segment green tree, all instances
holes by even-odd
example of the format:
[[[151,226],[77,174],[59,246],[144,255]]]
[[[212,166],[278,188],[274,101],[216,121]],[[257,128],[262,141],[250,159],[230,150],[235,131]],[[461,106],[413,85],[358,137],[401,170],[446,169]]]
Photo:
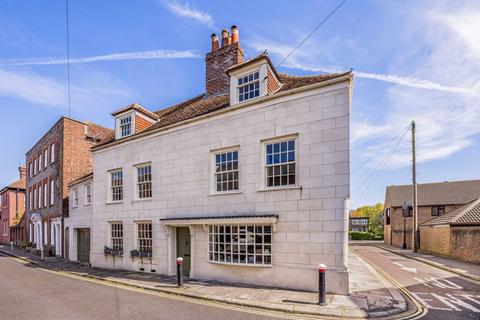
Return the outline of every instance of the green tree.
[[[382,214],[384,209],[384,205],[382,203],[378,203],[373,205],[366,205],[358,208],[352,212],[352,217],[369,217],[369,231],[376,234],[381,233],[383,234],[383,223],[380,218]]]

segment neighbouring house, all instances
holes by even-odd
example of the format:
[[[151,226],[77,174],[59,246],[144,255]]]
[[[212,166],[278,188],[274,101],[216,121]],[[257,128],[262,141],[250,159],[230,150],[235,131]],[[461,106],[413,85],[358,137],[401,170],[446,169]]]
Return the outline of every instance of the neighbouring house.
[[[350,217],[350,226],[349,230],[355,232],[368,232],[369,228],[369,217]]]
[[[63,256],[64,239],[68,239],[68,229],[64,229],[63,219],[68,216],[68,184],[92,171],[92,159],[91,146],[109,139],[113,136],[113,131],[93,123],[80,121],[66,117],[61,117],[34,145],[26,154],[27,172],[26,190],[27,194],[25,224],[29,242],[35,244],[36,250],[46,246],[49,252],[58,256]],[[68,249],[64,252],[68,254]]]
[[[22,230],[12,230],[12,226],[15,226],[21,219],[25,211],[25,186],[26,170],[24,166],[18,167],[19,173],[19,179],[13,182],[0,190],[0,243],[6,244],[12,241],[16,243],[23,240],[22,238]]]
[[[451,211],[427,221],[420,226],[420,250],[423,252],[437,254],[447,256],[469,262],[480,263],[480,197],[478,199]]]
[[[115,119],[115,138],[93,148],[93,217],[90,259],[93,266],[124,269],[171,275],[176,273],[176,257],[184,257],[184,275],[194,278],[308,290],[318,290],[318,264],[323,263],[328,266],[327,292],[348,294],[347,256],[349,207],[347,199],[349,192],[349,117],[353,76],[352,72],[304,76],[293,76],[277,72],[266,52],[246,61],[238,37],[238,29],[234,26],[230,32],[224,29],[220,45],[216,35],[212,35],[211,50],[206,56],[206,92],[170,107],[155,111],[133,104],[112,113]]]
[[[69,228],[68,251],[68,256],[70,261],[78,261],[84,263],[90,263],[90,243],[92,223],[92,205],[93,187],[92,183],[93,177],[92,172],[68,184],[69,192],[69,214],[68,218],[64,218],[65,228]]]
[[[418,184],[417,188],[418,216],[418,227],[433,218],[440,216],[466,205],[474,201],[480,197],[480,180],[467,180],[463,181],[455,181],[432,183]],[[413,193],[413,187],[410,185],[401,185],[397,186],[388,186],[386,190],[386,194],[384,210],[384,243],[398,247],[402,247],[404,240],[404,221],[402,205],[405,203],[412,205]],[[413,219],[412,208],[409,208],[406,220],[406,226],[405,230],[407,249],[413,249]],[[419,241],[422,242],[421,236]]]

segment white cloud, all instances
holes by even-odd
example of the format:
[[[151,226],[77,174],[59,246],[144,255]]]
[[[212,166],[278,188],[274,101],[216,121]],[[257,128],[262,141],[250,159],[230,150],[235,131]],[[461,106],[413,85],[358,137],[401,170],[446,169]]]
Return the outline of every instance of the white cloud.
[[[401,70],[406,76],[384,73],[374,73],[354,70],[357,78],[380,81],[393,84],[384,91],[372,92],[365,96],[384,96],[386,101],[361,101],[370,105],[367,112],[361,109],[354,109],[352,120],[352,141],[357,163],[362,163],[364,167],[371,166],[375,157],[386,153],[385,143],[402,133],[411,120],[416,120],[418,141],[417,146],[419,163],[445,158],[472,145],[480,132],[478,121],[480,117],[480,38],[480,10],[475,10],[466,6],[462,8],[450,8],[434,3],[419,3],[417,7],[406,9],[412,11],[402,17],[408,20],[402,22],[402,26],[415,28],[415,32],[405,32],[402,44],[397,46],[417,47],[423,49],[421,56],[410,60],[400,59],[394,54],[386,68],[390,70]],[[325,52],[346,49],[338,47],[327,39],[322,39],[322,42],[308,42],[282,65],[285,67],[314,72],[337,72],[345,69],[336,65],[337,61],[329,59]],[[291,47],[261,39],[249,44],[259,51],[266,47],[279,61],[290,51]],[[386,168],[397,168],[410,165],[410,151],[407,139],[397,155],[387,164]],[[418,39],[409,38],[411,34],[418,35],[417,30],[422,30],[422,43],[418,43]],[[318,66],[318,60],[332,62],[333,65]],[[395,61],[402,61],[402,65],[395,65]],[[398,56],[402,56],[402,50],[398,50]],[[354,57],[355,52],[349,54]]]
[[[88,115],[87,111],[98,110],[111,110],[132,100],[135,95],[131,88],[123,82],[104,73],[88,68],[74,70],[74,79],[71,84],[71,104],[75,114]],[[46,107],[53,107],[64,111],[68,109],[67,87],[65,79],[60,79],[49,76],[45,76],[30,70],[6,69],[0,67],[0,96],[15,98],[34,104]]]
[[[166,1],[165,4],[170,11],[179,16],[189,18],[197,21],[210,27],[214,26],[213,25],[213,19],[209,13],[201,11],[191,6],[187,3],[185,4],[181,4],[175,1]]]
[[[193,50],[177,51],[179,50],[153,50],[149,51],[145,51],[121,53],[116,53],[105,55],[77,58],[71,58],[69,62],[73,64],[89,63],[107,61],[141,60],[152,59],[173,59],[194,58],[198,58],[201,56]],[[0,66],[13,66],[36,65],[50,65],[67,64],[67,58],[34,58],[32,59],[16,59],[0,60]]]

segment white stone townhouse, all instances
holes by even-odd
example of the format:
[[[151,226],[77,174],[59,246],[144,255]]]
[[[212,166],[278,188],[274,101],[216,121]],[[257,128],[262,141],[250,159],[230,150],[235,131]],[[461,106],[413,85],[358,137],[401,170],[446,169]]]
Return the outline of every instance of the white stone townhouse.
[[[92,225],[92,215],[93,209],[92,205],[93,199],[93,174],[91,173],[71,182],[68,186],[69,202],[69,216],[64,218],[65,250],[65,254],[67,259],[84,263],[90,263],[90,236]]]
[[[193,278],[297,289],[317,290],[317,265],[322,262],[328,266],[327,292],[346,294],[348,290],[347,255],[348,207],[345,200],[349,193],[349,117],[353,76],[351,72],[308,76],[292,76],[277,72],[266,52],[246,62],[238,38],[238,29],[234,26],[230,32],[224,29],[220,45],[216,35],[212,35],[212,49],[206,56],[206,88],[205,93],[165,109],[150,111],[135,103],[113,113],[116,133],[113,140],[93,148],[94,161],[93,184],[93,215],[90,259],[93,266],[124,269],[172,275],[176,272],[175,260],[177,256],[184,257],[184,273]]]

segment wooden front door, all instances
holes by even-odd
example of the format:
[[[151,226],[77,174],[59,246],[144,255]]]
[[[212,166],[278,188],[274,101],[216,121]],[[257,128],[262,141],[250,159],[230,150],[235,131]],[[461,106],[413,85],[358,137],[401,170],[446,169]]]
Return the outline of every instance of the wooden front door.
[[[90,259],[90,229],[86,228],[84,229],[77,229],[77,260],[84,263],[89,263]]]
[[[177,227],[177,257],[183,257],[183,274],[186,276],[190,276],[191,257],[190,234],[189,227]]]

